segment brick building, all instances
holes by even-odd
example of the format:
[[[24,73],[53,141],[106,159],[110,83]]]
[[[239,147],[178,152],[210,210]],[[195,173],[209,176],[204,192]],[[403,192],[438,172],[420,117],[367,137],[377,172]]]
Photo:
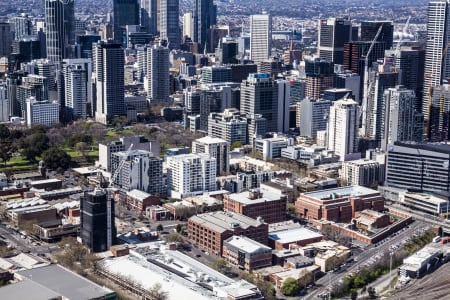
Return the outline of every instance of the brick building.
[[[309,220],[327,220],[337,222],[350,222],[352,218],[355,218],[355,213],[365,209],[369,209],[380,212],[384,210],[384,199],[378,191],[360,186],[347,186],[337,188],[311,192],[303,193],[300,195],[295,204],[297,213],[302,217]]]
[[[355,224],[358,229],[362,229],[371,231],[371,230],[388,226],[390,223],[390,217],[386,214],[375,211],[368,209],[361,211],[361,212],[358,218],[355,219]]]
[[[268,234],[268,224],[266,223],[260,218],[256,220],[240,214],[225,212],[209,212],[191,217],[188,221],[188,238],[192,243],[205,250],[215,254],[222,254],[223,241],[235,235],[240,236],[242,235],[261,243],[267,246]]]
[[[272,265],[272,249],[269,247],[244,236],[232,236],[223,242],[223,256],[230,264],[235,266],[243,270],[250,271],[254,269],[260,268],[267,267]]]
[[[159,205],[161,202],[160,198],[156,196],[153,196],[145,192],[135,189],[134,190],[128,191],[126,194],[126,206],[131,209],[136,210],[140,212],[144,212],[148,206]]]
[[[261,217],[266,223],[275,223],[284,221],[286,218],[286,212],[287,198],[285,195],[281,195],[261,189],[252,189],[252,190],[239,193],[225,195],[223,201],[224,207],[224,211],[229,212],[239,213],[254,219]]]

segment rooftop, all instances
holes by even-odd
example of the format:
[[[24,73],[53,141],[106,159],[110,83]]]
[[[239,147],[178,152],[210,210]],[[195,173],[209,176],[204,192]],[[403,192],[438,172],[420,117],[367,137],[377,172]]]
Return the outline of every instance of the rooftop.
[[[194,142],[202,143],[207,144],[225,143],[227,143],[227,141],[223,139],[209,136],[207,136],[194,140]]]
[[[134,189],[128,192],[127,191],[127,196],[129,196],[135,198],[139,200],[143,200],[151,196],[151,195],[143,191],[137,190],[138,189]]]
[[[274,232],[269,234],[269,240],[272,240],[277,241],[283,244],[292,243],[296,242],[299,240],[303,240],[319,238],[323,237],[323,235],[317,233],[303,227],[299,227],[299,228],[288,229],[286,230]]]
[[[336,188],[323,190],[303,193],[303,195],[314,198],[323,200],[324,199],[329,199],[331,195],[336,195],[341,197],[344,196],[355,197],[368,195],[375,194],[380,194],[377,190],[370,189],[362,186],[355,185],[353,186],[340,187]]]
[[[255,191],[246,191],[239,193],[229,194],[229,198],[233,200],[241,203],[247,205],[266,202],[279,201],[281,196],[264,190],[263,192],[262,190],[260,195],[256,195],[255,199],[250,199],[252,193],[255,193]]]
[[[224,245],[228,244],[235,247],[244,252],[249,253],[253,253],[258,252],[261,250],[271,250],[271,248],[253,240],[244,236],[233,236],[228,239],[224,241]]]
[[[246,229],[252,226],[257,227],[264,223],[254,219],[240,214],[218,211],[217,212],[213,212],[201,214],[191,217],[190,220],[196,223],[203,224],[208,227],[218,232],[224,232],[228,230],[234,230],[234,228],[239,227]]]
[[[53,264],[47,266],[18,272],[18,274],[29,280],[34,282],[62,296],[67,299],[74,299],[79,300],[86,299],[101,298],[107,295],[113,294],[114,292],[106,288],[100,286],[70,271],[59,265]],[[17,298],[20,299],[31,299],[28,297],[23,298]],[[6,297],[5,299],[15,299],[11,298]]]
[[[50,289],[35,282],[31,280],[25,280],[19,282],[7,285],[0,288],[0,298],[5,299],[26,299],[30,300],[53,299],[59,299],[61,295]]]

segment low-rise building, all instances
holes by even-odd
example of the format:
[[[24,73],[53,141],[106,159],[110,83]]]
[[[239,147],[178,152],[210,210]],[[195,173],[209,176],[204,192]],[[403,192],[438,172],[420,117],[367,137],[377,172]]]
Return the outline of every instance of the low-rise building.
[[[447,244],[430,243],[426,246],[412,255],[408,257],[403,260],[403,265],[400,266],[400,275],[404,277],[408,276],[411,278],[420,278],[430,270],[434,269],[440,262],[444,256],[448,257],[449,253],[449,248]]]
[[[354,222],[357,228],[360,229],[371,231],[378,228],[382,228],[388,226],[390,223],[390,217],[386,214],[368,209],[365,210],[361,211],[360,216],[356,218],[355,217]]]
[[[347,161],[342,163],[342,169],[340,173],[340,177],[349,185],[357,185],[375,188],[384,181],[384,166],[380,165],[380,163],[376,161],[365,159],[358,159],[360,160]]]
[[[126,206],[131,209],[133,209],[139,212],[141,212],[145,211],[148,206],[157,205],[159,205],[161,202],[160,198],[156,196],[153,196],[145,192],[135,189],[126,193]]]
[[[270,231],[269,236],[269,244],[273,249],[277,250],[290,249],[291,245],[293,244],[301,246],[305,246],[311,243],[319,242],[323,239],[323,235],[315,232],[303,227],[297,227],[288,229],[276,230]]]
[[[274,223],[284,221],[286,218],[286,211],[287,199],[286,195],[278,195],[267,190],[261,188],[259,189],[254,189],[234,194],[229,194],[224,196],[224,211],[228,212],[239,213],[255,219],[261,217],[266,223]]]
[[[347,186],[333,189],[302,193],[296,201],[296,210],[299,215],[308,220],[327,220],[337,222],[342,222],[349,223],[355,216],[355,212],[359,212],[365,209],[371,209],[375,211],[384,211],[384,199],[378,191],[360,186]]]
[[[272,252],[271,248],[267,246],[257,242],[244,236],[232,236],[223,242],[223,256],[230,264],[239,268],[243,270],[249,271],[260,268],[266,267],[272,265]]]
[[[282,149],[293,145],[294,141],[292,138],[280,137],[272,137],[274,138],[257,139],[256,138],[254,142],[256,151],[262,154],[263,159],[266,161],[275,158],[281,157]]]
[[[213,212],[196,215],[192,217],[188,220],[188,238],[192,243],[209,252],[217,254],[222,254],[223,241],[234,235],[242,235],[252,239],[265,245],[267,244],[268,230],[268,225],[261,219],[254,219],[237,213],[219,212]]]

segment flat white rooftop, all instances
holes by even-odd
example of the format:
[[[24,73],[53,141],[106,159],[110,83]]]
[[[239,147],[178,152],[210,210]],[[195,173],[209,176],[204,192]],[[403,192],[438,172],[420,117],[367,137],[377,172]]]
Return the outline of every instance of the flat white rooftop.
[[[269,239],[272,240],[277,241],[283,244],[296,242],[300,240],[304,240],[323,237],[323,235],[317,233],[303,227],[299,227],[301,228],[288,229],[288,230],[279,231],[272,233],[269,234]]]
[[[229,244],[247,253],[253,253],[257,252],[261,250],[271,250],[271,248],[244,236],[232,236],[232,237],[224,241],[224,243]]]
[[[335,194],[339,196],[349,196],[354,197],[367,195],[374,194],[378,194],[380,193],[376,190],[375,190],[361,186],[355,185],[353,186],[349,186],[330,189],[323,190],[319,191],[309,192],[303,193],[303,195],[318,199],[323,199],[330,198],[330,195]]]

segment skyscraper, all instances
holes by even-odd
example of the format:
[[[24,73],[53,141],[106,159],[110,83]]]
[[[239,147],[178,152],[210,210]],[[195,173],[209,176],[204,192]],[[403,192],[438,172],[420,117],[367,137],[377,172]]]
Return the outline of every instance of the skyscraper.
[[[169,49],[165,47],[161,45],[155,45],[148,49],[147,57],[148,61],[147,73],[148,83],[148,95],[151,103],[167,102],[169,98]]]
[[[74,0],[45,0],[45,27],[46,37],[47,59],[53,62],[59,62],[63,59],[69,57],[69,45],[73,45],[75,41],[74,28]]]
[[[96,121],[105,124],[109,122],[113,116],[125,114],[124,95],[124,53],[120,43],[117,43],[110,40],[108,41],[100,41],[96,44],[93,45],[93,58],[95,73],[94,71],[96,87],[96,110],[95,117]]]
[[[450,139],[450,84],[443,84],[434,88],[431,96],[431,100],[429,114],[429,128],[428,137],[430,142],[448,142]]]
[[[351,160],[351,158],[360,158],[356,153],[358,146],[358,139],[357,141],[359,124],[359,106],[355,101],[349,98],[345,98],[334,102],[330,109],[330,113],[328,123],[328,148],[335,151],[335,153],[339,156],[341,161]]]
[[[406,88],[414,91],[416,96],[416,103],[414,104],[416,111],[422,111],[424,75],[424,71],[425,49],[406,46],[402,46],[399,50],[385,50],[386,57],[395,56],[395,65],[399,70],[399,84]]]
[[[373,41],[378,31],[380,26],[383,26],[377,39],[377,41],[385,44],[384,49],[388,49],[392,48],[393,44],[393,39],[394,27],[392,21],[386,21],[367,21],[361,22],[361,32],[360,41]]]
[[[198,48],[201,53],[206,46],[207,38],[207,34],[209,29],[211,25],[216,25],[216,7],[213,3],[213,0],[193,0],[194,7],[193,12],[193,41],[199,44]]]
[[[69,119],[84,118],[93,113],[88,108],[88,103],[91,108],[92,100],[92,85],[91,81],[92,69],[91,59],[69,59],[67,60],[63,60],[62,71],[63,81],[61,82],[64,86],[64,106],[66,109],[67,115]]]
[[[13,18],[14,28],[14,32],[15,32],[14,36],[15,40],[19,40],[25,37],[27,37],[33,34],[33,27],[30,19],[27,14],[23,13]]]
[[[114,32],[114,40],[120,43],[125,48],[127,44],[126,37],[126,25],[139,25],[140,22],[139,17],[139,5],[137,0],[114,0],[113,2],[114,24],[113,28]]]
[[[0,22],[0,57],[2,56],[6,56],[10,54],[12,49],[12,43],[13,35],[11,31],[10,23],[4,22]]]
[[[343,64],[344,47],[344,43],[352,41],[352,27],[351,20],[342,18],[330,18],[325,20],[319,20],[318,41],[318,54],[320,58],[327,60],[336,64]]]
[[[192,142],[192,153],[207,153],[212,157],[216,159],[216,172],[217,176],[222,175],[227,175],[229,172],[229,158],[230,144],[225,140],[218,138],[208,136],[201,138],[197,139]]]
[[[429,129],[431,120],[429,118],[430,113],[432,92],[433,88],[442,84],[444,79],[450,78],[450,48],[448,47],[450,40],[450,31],[448,19],[450,18],[450,6],[448,0],[433,0],[429,2],[428,11],[427,31],[425,61],[424,84],[424,90],[422,110],[426,122],[425,133],[429,133]]]
[[[179,18],[179,0],[160,0],[160,38],[167,41],[169,49],[179,49],[181,39],[180,35]]]
[[[278,88],[279,83],[268,76],[268,74],[262,73],[250,74],[247,79],[241,83],[241,93],[240,110],[242,114],[251,114],[249,115],[261,114],[267,121],[267,131],[274,132],[282,132],[284,128],[278,128],[279,124],[278,120],[279,114],[279,110],[283,109],[284,105],[283,104],[285,99],[279,97]]]
[[[186,12],[183,16],[183,39],[186,36],[192,39],[192,38],[194,34],[193,27],[193,13],[191,12]]]
[[[414,91],[405,88],[401,86],[396,86],[398,87],[386,89],[383,96],[384,97],[385,109],[385,121],[382,125],[381,136],[381,147],[385,152],[387,149],[387,145],[392,145],[396,142],[409,141],[413,141],[420,142],[422,135],[422,122],[419,121],[422,117],[422,114],[416,111],[414,106],[416,97]]]
[[[272,25],[272,20],[271,15],[267,14],[263,14],[259,15],[250,15],[250,59],[256,62],[262,61],[267,59],[271,54]]]
[[[113,198],[109,199],[106,190],[97,189],[91,192],[86,192],[80,201],[80,218],[81,230],[80,235],[83,243],[93,252],[98,252],[107,251],[114,242],[116,234],[114,207]]]
[[[141,0],[140,17],[140,22],[141,26],[145,27],[147,33],[154,35],[158,34],[157,33],[157,0]]]

